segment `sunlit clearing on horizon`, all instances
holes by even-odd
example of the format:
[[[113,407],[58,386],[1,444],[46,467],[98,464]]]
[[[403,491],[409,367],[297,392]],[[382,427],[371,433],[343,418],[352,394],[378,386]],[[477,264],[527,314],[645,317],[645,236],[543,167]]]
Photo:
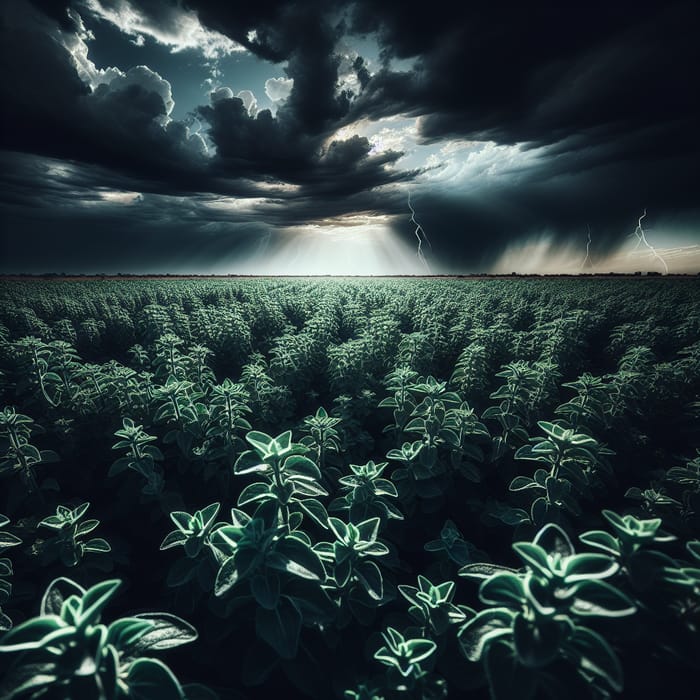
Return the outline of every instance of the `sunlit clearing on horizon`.
[[[405,242],[385,224],[368,224],[327,226],[318,225],[286,229],[275,235],[274,245],[270,240],[271,236],[261,238],[258,248],[248,258],[226,271],[236,274],[271,275],[330,275],[334,276],[371,275],[416,275],[425,274],[425,270],[418,259],[415,250]]]

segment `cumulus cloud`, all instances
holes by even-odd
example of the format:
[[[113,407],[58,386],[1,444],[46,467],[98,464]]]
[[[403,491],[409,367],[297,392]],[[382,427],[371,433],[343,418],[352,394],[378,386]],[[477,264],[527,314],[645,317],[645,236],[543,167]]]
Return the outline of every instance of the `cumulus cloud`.
[[[115,26],[122,32],[132,37],[136,45],[144,45],[146,36],[176,52],[187,50],[195,50],[202,53],[206,58],[213,59],[236,52],[246,50],[241,45],[217,31],[208,29],[202,25],[196,13],[182,8],[179,3],[174,5],[168,3],[148,2],[133,3],[129,0],[81,0],[80,4],[94,16]]]
[[[268,98],[274,103],[287,99],[291,93],[294,83],[293,79],[281,77],[266,79],[265,86],[265,92]]]
[[[165,113],[166,119],[170,114],[174,106],[174,102],[170,83],[157,73],[146,66],[141,65],[129,69],[128,71],[112,78],[108,83],[110,92],[123,91],[127,91],[133,87],[137,87],[139,92],[144,91],[157,95],[161,99]]]
[[[2,17],[10,27],[0,44],[4,65],[13,65],[13,81],[0,80],[0,97],[4,105],[4,128],[0,134],[0,147],[72,159],[129,174],[136,179],[162,179],[164,171],[170,181],[195,179],[206,164],[201,136],[191,133],[186,124],[172,122],[170,117],[174,102],[169,82],[146,66],[137,66],[125,71],[114,68],[98,72],[83,50],[85,43],[81,35],[63,31],[35,16],[25,4],[10,0],[7,6],[12,12]],[[52,72],[47,80],[48,66]]]
[[[224,100],[233,98],[234,94],[230,87],[223,86],[215,89],[211,91],[210,96],[211,103],[214,105]]]
[[[269,79],[265,90],[277,106],[274,116],[270,110],[260,110],[254,92],[222,86],[210,92],[210,105],[201,105],[185,123],[171,120],[175,98],[168,80],[147,66],[100,68],[90,58],[90,36],[76,12],[71,32],[24,14],[25,28],[32,36],[18,53],[48,54],[43,61],[25,61],[23,85],[32,86],[23,105],[15,98],[10,114],[18,128],[10,134],[14,145],[43,154],[74,158],[127,173],[140,180],[151,180],[144,189],[249,193],[266,190],[270,182],[302,187],[301,198],[331,192],[348,194],[364,192],[415,176],[414,171],[402,172],[394,167],[401,154],[389,147],[379,152],[366,140],[330,138],[348,109],[347,97],[337,92],[338,62],[334,52],[336,32],[327,20],[318,23],[317,7],[306,11],[286,10],[284,23],[272,27],[258,21],[254,41],[274,47],[287,61],[287,76]],[[143,4],[137,18],[131,16],[127,1],[99,2],[101,10],[117,13],[128,30],[140,17],[166,28],[177,23],[168,9],[156,1]],[[54,66],[53,101],[65,107],[51,113],[36,109],[41,99],[40,63]],[[340,198],[334,202],[335,214],[346,213],[348,205]],[[35,137],[37,132],[48,134],[45,139]],[[20,7],[27,4],[12,0]]]
[[[242,90],[237,93],[236,97],[242,100],[244,106],[246,110],[250,116],[254,116],[257,112],[257,100],[253,92],[249,90]]]

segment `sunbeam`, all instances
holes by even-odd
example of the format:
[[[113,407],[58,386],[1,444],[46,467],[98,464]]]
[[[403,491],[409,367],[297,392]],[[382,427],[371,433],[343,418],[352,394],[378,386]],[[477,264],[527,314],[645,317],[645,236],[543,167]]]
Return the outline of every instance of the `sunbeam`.
[[[425,274],[424,266],[418,263],[409,246],[385,223],[349,223],[345,221],[334,225],[316,225],[301,227],[291,227],[278,232],[273,240],[255,250],[245,259],[228,268],[230,272],[242,274],[281,275],[318,275],[329,276]]]

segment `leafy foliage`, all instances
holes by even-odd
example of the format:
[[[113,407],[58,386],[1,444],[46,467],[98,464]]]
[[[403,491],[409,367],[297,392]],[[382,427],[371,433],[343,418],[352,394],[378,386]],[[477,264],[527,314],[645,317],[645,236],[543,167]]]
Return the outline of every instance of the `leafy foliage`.
[[[2,607],[9,599],[12,592],[12,584],[6,579],[13,574],[12,561],[5,556],[0,559],[0,632],[11,629],[12,625],[12,620],[3,612]],[[9,548],[14,547],[22,543],[20,538],[8,531],[4,530],[0,530],[0,553]],[[8,525],[11,521],[5,516],[0,513],[0,528]]]
[[[42,599],[40,615],[17,626],[0,640],[0,653],[19,654],[0,686],[2,696],[12,700],[19,698],[62,697],[104,699],[132,698],[173,699],[182,700],[185,695],[182,687],[168,667],[159,660],[151,657],[148,652],[164,650],[196,640],[197,632],[188,623],[171,614],[151,613],[118,619],[107,625],[101,622],[102,612],[120,585],[120,580],[108,580],[85,589],[69,579],[59,577],[50,584]]]
[[[605,554],[576,554],[568,537],[558,525],[550,524],[541,529],[533,541],[514,543],[514,549],[526,567],[525,574],[506,571],[496,572],[482,580],[479,591],[481,601],[493,606],[480,612],[461,629],[460,638],[465,656],[472,661],[483,661],[492,697],[499,699],[511,697],[535,697],[539,686],[545,690],[552,682],[549,670],[559,660],[565,660],[588,685],[592,696],[605,696],[605,688],[621,692],[623,685],[623,675],[619,659],[606,640],[587,624],[594,617],[618,617],[634,614],[637,608],[621,591],[605,581],[618,571],[619,566],[615,559]],[[482,575],[467,568],[464,574],[482,579]]]
[[[547,697],[682,696],[700,669],[700,470],[696,440],[700,401],[700,309],[696,284],[689,280],[300,280],[9,280],[0,287],[0,469],[0,549],[0,606],[0,627],[22,629],[1,640],[2,697],[179,697],[212,700],[214,693],[199,685],[182,686],[145,644],[162,634],[192,640],[193,630],[167,613],[136,613],[109,625],[95,617],[83,630],[77,618],[84,600],[111,599],[113,581],[100,585],[104,571],[127,582],[123,610],[162,607],[195,621],[202,635],[194,653],[173,653],[171,665],[179,678],[207,678],[225,698],[289,697],[337,698]],[[77,583],[57,578],[42,616],[33,619],[41,588],[67,567]]]
[[[56,508],[56,514],[47,517],[40,521],[38,525],[53,530],[56,534],[42,545],[42,555],[57,556],[65,566],[74,567],[80,563],[85,554],[92,553],[106,553],[111,551],[111,547],[107,541],[98,537],[92,537],[84,543],[81,538],[96,529],[99,525],[100,521],[96,519],[81,520],[89,508],[90,504],[86,502],[73,509],[60,505]]]

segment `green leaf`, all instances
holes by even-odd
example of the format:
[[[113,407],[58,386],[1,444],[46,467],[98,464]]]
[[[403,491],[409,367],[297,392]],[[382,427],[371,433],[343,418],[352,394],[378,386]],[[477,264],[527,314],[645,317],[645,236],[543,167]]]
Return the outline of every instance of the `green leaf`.
[[[218,571],[215,583],[215,595],[220,596],[224,594],[249,572],[257,562],[258,558],[258,553],[252,548],[236,549],[232,556],[225,560]]]
[[[537,534],[532,542],[543,549],[547,554],[552,555],[557,554],[561,557],[571,557],[575,552],[571,540],[563,529],[555,523],[549,523],[542,528]]]
[[[40,614],[44,616],[49,615],[53,615],[60,616],[63,603],[69,596],[74,595],[82,597],[86,590],[70,579],[64,577],[60,577],[53,580],[47,588],[43,596],[40,607]]]
[[[696,540],[686,542],[686,547],[689,552],[695,559],[700,560],[700,541]]]
[[[213,503],[207,506],[200,511],[203,524],[202,530],[206,530],[213,524],[216,517],[220,509],[221,504],[217,502],[218,503]]]
[[[619,660],[613,650],[601,635],[586,627],[577,627],[572,635],[566,642],[563,647],[568,657],[577,665],[587,672],[595,674],[607,682],[613,690],[619,693],[623,691],[623,672]]]
[[[389,550],[388,546],[381,542],[373,542],[362,547],[361,551],[362,557],[373,556],[383,556],[388,554],[390,550]]]
[[[242,506],[252,502],[266,500],[275,497],[269,485],[264,482],[257,482],[247,485],[240,494],[237,503],[238,506]]]
[[[607,532],[599,530],[595,530],[593,531],[588,531],[580,535],[579,538],[583,543],[596,548],[601,549],[615,555],[620,555],[620,548],[617,539]]]
[[[261,461],[261,457],[254,451],[244,451],[238,458],[234,466],[234,474],[241,475],[261,472],[262,473],[270,471],[271,466]]]
[[[275,437],[273,442],[273,446],[275,450],[275,454],[281,455],[287,452],[291,449],[292,431],[288,430]]]
[[[192,530],[192,516],[188,513],[180,511],[174,511],[170,513],[170,517],[178,529],[186,533],[190,533]]]
[[[287,484],[293,484],[294,494],[297,498],[307,496],[327,496],[329,492],[318,483],[312,480],[307,477],[293,474],[287,477]]]
[[[11,629],[13,624],[11,618],[3,613],[0,607],[0,632],[4,632]],[[3,603],[5,599],[4,598]]]
[[[518,613],[513,622],[513,642],[519,660],[523,665],[534,668],[547,665],[559,655],[559,648],[564,632],[568,632],[571,624],[565,625],[559,621],[543,618],[528,621],[522,613]]]
[[[583,553],[569,557],[565,564],[564,571],[565,581],[568,584],[578,581],[607,578],[617,572],[620,568],[618,563],[608,555],[592,553]]]
[[[548,579],[552,578],[552,573],[547,555],[544,549],[536,544],[528,542],[517,542],[512,545],[517,554],[523,561],[527,565],[537,574],[541,575]]]
[[[511,635],[512,620],[516,613],[506,608],[492,608],[480,612],[463,626],[459,632],[459,640],[462,651],[468,660],[475,662],[480,660],[486,646],[499,637]]]
[[[328,524],[330,528],[339,540],[346,540],[348,536],[348,530],[347,526],[344,522],[337,518],[331,516],[328,520]]]
[[[383,598],[383,578],[380,570],[374,562],[365,560],[355,570],[355,574],[363,587],[371,598],[378,601]]]
[[[548,503],[546,497],[539,497],[532,503],[530,511],[530,518],[535,525],[543,523],[546,519],[548,507]]]
[[[197,630],[183,619],[173,614],[162,612],[138,613],[135,618],[151,623],[151,627],[146,634],[139,638],[128,650],[130,656],[140,656],[147,652],[165,650],[195,641],[198,637]]]
[[[149,659],[138,659],[131,664],[126,679],[126,683],[129,689],[129,700],[184,700],[185,696],[179,683],[168,667],[159,660],[147,658]]]
[[[282,659],[293,659],[297,653],[302,620],[302,615],[294,601],[286,597],[282,597],[276,607],[272,611],[260,606],[256,610],[256,634],[273,648]]]
[[[162,551],[179,545],[183,545],[189,537],[184,533],[179,530],[176,530],[171,532],[166,536],[161,544],[159,549]]]
[[[341,560],[336,559],[336,564],[334,570],[334,579],[337,586],[341,588],[345,586],[349,580],[352,573],[352,564],[350,559],[348,558]]]
[[[14,535],[3,530],[0,534],[0,549],[7,548],[21,544],[22,540]]]
[[[399,591],[409,602],[418,607],[422,607],[422,601],[417,597],[418,589],[412,586],[406,585],[399,585],[398,588]]]
[[[2,643],[0,647],[0,652],[7,652],[22,651],[40,648],[45,642],[47,638],[51,640],[56,632],[66,632],[73,634],[74,630],[70,627],[57,615],[44,615],[37,618],[30,619],[15,627],[2,637]]]
[[[635,613],[637,609],[634,603],[624,593],[605,581],[595,580],[583,581],[576,586],[575,597],[570,611],[576,615],[583,616],[623,617]]]
[[[366,542],[372,542],[376,540],[381,522],[380,518],[375,517],[356,524],[361,539]]]
[[[325,580],[325,570],[321,561],[310,545],[303,542],[294,537],[288,536],[279,541],[275,551],[276,557],[269,557],[268,564],[279,570],[285,571],[299,577],[314,580]]]
[[[40,698],[47,695],[46,690],[56,683],[57,677],[55,664],[44,662],[42,663],[25,663],[12,666],[0,683],[0,696],[9,700],[17,698],[35,697]],[[33,692],[34,694],[27,694]]]
[[[82,517],[89,508],[90,504],[89,502],[86,502],[72,510],[72,514],[73,520],[77,520]]]
[[[247,442],[251,444],[254,448],[264,455],[268,455],[270,452],[270,448],[273,442],[273,438],[265,433],[257,431],[249,431],[245,438]]]
[[[321,472],[315,463],[309,458],[299,455],[290,455],[284,462],[284,468],[285,472],[294,474],[306,477],[312,480],[321,480]]]
[[[426,659],[434,653],[438,645],[433,640],[416,638],[408,640],[405,642],[407,650],[410,651],[410,657],[411,663],[417,664]]]
[[[76,536],[82,536],[87,534],[91,532],[99,526],[99,520],[94,519],[90,519],[78,525],[76,532]]]
[[[127,470],[131,465],[135,463],[133,457],[122,457],[113,462],[108,471],[108,477],[112,477],[117,475]]]
[[[298,505],[310,518],[324,529],[328,530],[328,514],[323,504],[316,499],[311,498],[299,501]]]
[[[42,463],[54,463],[60,461],[60,456],[55,451],[51,450],[41,450],[38,462],[39,461]]]
[[[121,651],[127,648],[142,636],[152,627],[152,623],[146,620],[141,620],[135,617],[117,619],[109,625],[106,643],[114,646],[117,650]]]
[[[495,574],[507,571],[513,573],[517,573],[517,570],[499,565],[488,563],[475,563],[471,564],[468,564],[459,569],[458,574],[463,577],[476,579],[479,580],[484,580],[489,578]]]
[[[60,515],[53,515],[45,518],[38,523],[39,526],[47,527],[58,530],[62,528],[64,524],[69,522]]]
[[[257,603],[266,609],[273,610],[278,604],[280,597],[280,584],[279,577],[271,573],[264,575],[256,575],[251,580],[251,591]]]
[[[524,476],[519,476],[514,478],[511,482],[509,486],[509,490],[514,492],[526,489],[534,488],[538,488],[540,486],[532,478]],[[517,458],[517,452],[516,455]]]
[[[519,575],[509,572],[499,572],[483,582],[480,587],[479,592],[479,596],[482,602],[490,604],[513,605],[513,603],[520,605],[525,598],[524,584],[522,579]]]
[[[105,540],[101,538],[93,538],[86,542],[83,546],[85,552],[104,553],[111,551],[111,547],[109,543]]]
[[[99,617],[103,608],[114,594],[121,584],[121,580],[115,579],[111,579],[97,584],[86,591],[82,599],[80,613],[77,620],[79,629],[83,629],[88,625],[95,624]]]
[[[120,667],[120,661],[116,647],[109,645],[104,650],[104,654],[100,668],[100,679],[103,691],[108,698],[118,695],[118,678]]]

